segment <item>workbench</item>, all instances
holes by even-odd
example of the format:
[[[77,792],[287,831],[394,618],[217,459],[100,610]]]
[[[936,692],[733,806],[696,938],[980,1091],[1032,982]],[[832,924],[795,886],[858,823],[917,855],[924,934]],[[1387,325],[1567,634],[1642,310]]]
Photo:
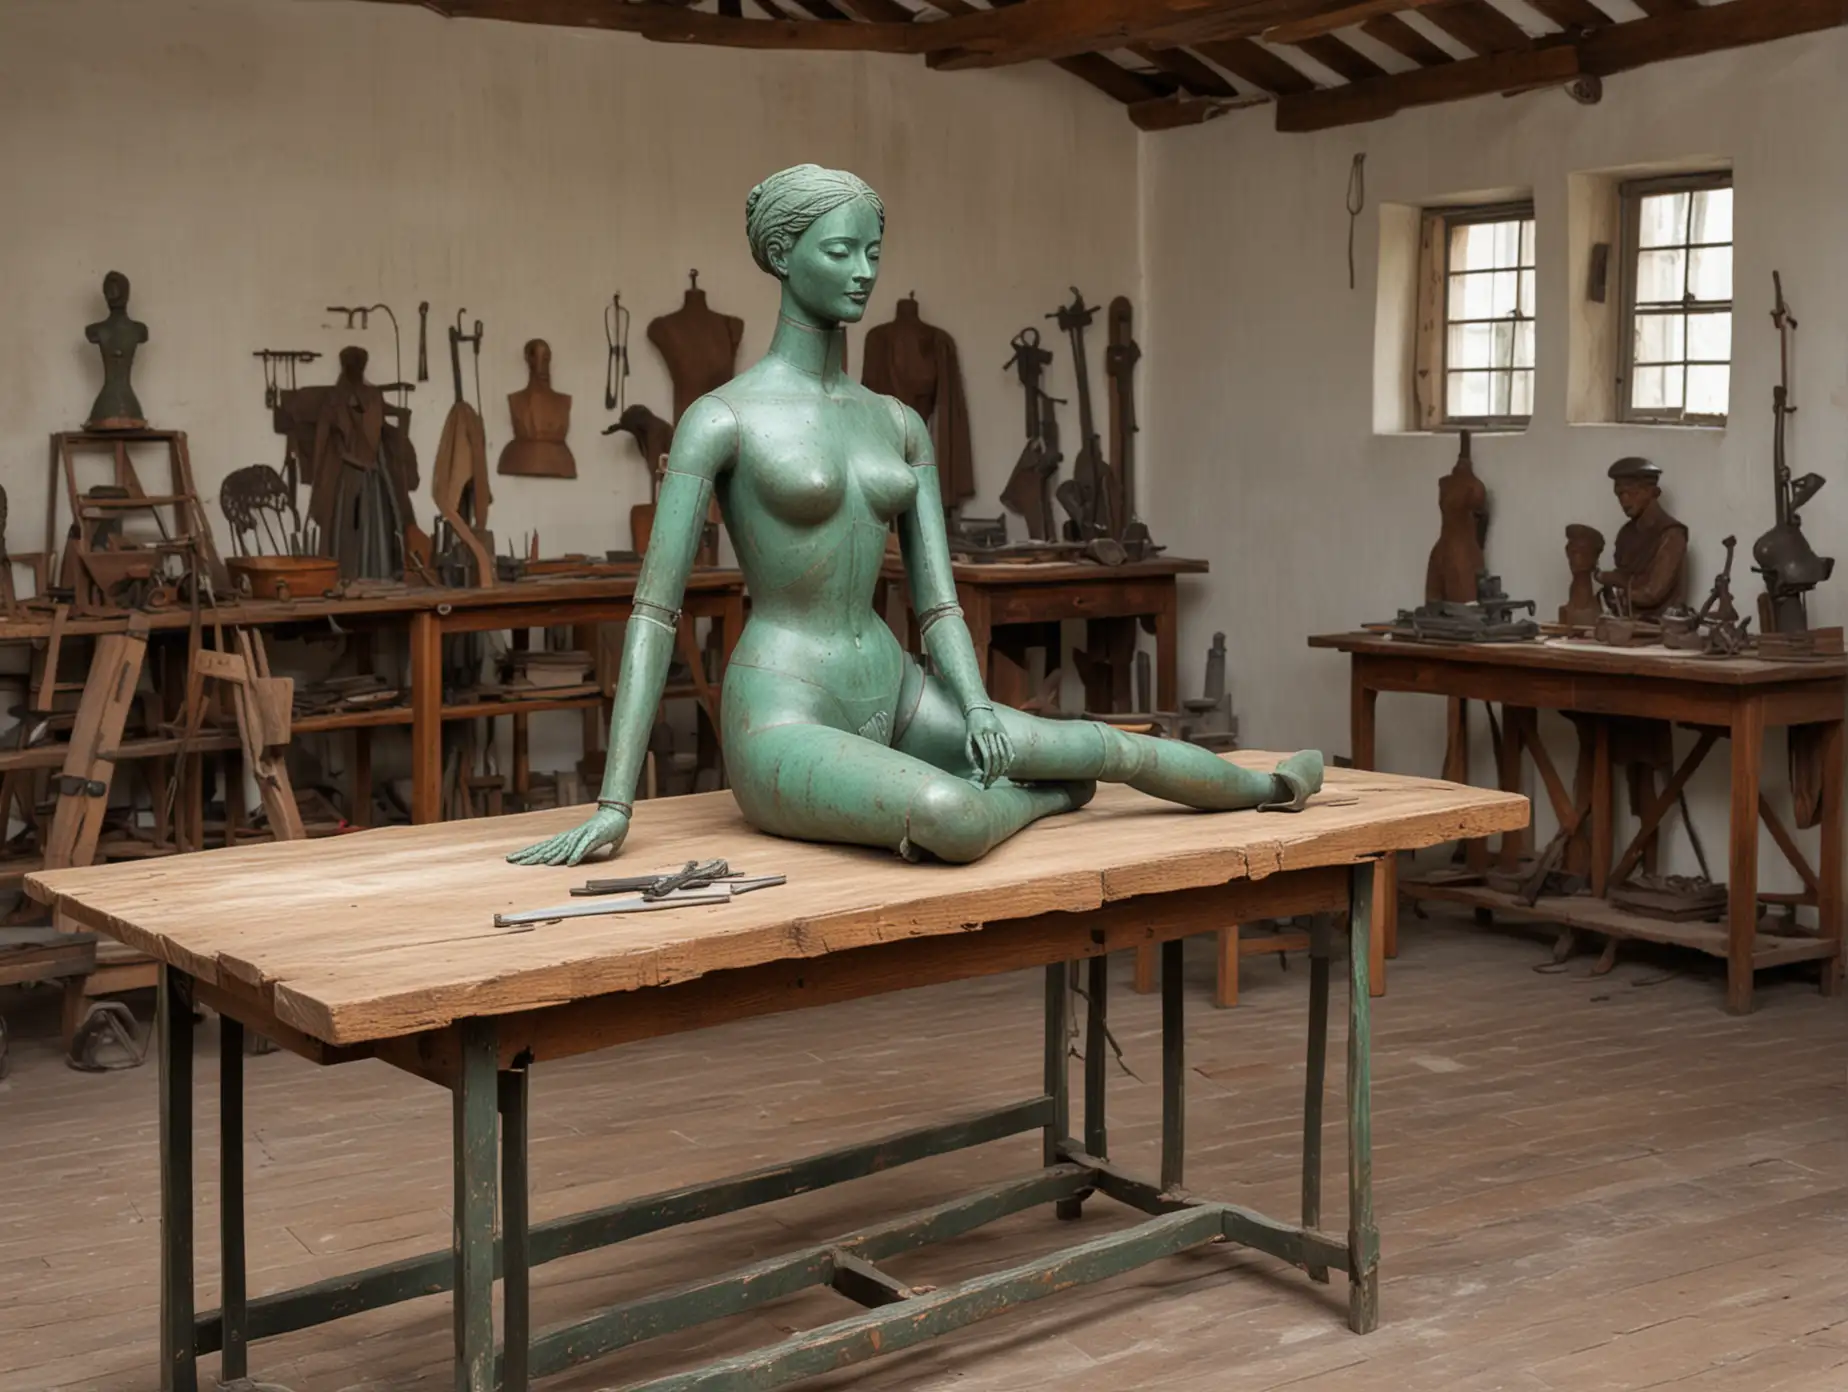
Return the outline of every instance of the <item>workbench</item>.
[[[160,959],[162,1390],[194,1392],[199,1355],[221,1352],[220,1380],[247,1375],[250,1342],[442,1290],[453,1290],[456,1388],[525,1390],[530,1379],[810,1287],[829,1286],[867,1310],[752,1353],[649,1383],[654,1392],[775,1387],[932,1337],[1064,1289],[1223,1240],[1262,1250],[1325,1282],[1331,1269],[1348,1273],[1350,1327],[1364,1333],[1378,1322],[1378,1237],[1372,1209],[1367,905],[1376,857],[1522,825],[1525,799],[1433,781],[1341,770],[1302,814],[1194,813],[1112,786],[1081,812],[1040,822],[974,865],[910,864],[883,852],[776,840],[747,828],[727,793],[663,800],[641,807],[619,864],[631,873],[719,855],[745,873],[784,872],[789,883],[720,905],[498,930],[493,914],[563,903],[586,869],[511,867],[502,857],[581,818],[578,807],[35,874],[28,883],[66,928],[96,930]],[[1043,1087],[1007,1107],[561,1219],[531,1224],[527,1150],[531,1070],[558,1058],[747,1017],[1028,967],[1046,969]],[[243,1035],[251,1029],[322,1065],[378,1058],[453,1092],[453,1248],[255,1299],[246,1291]],[[1180,940],[1222,921],[1290,914],[1319,914],[1309,984],[1302,1215],[1280,1220],[1183,1189],[1185,1056]],[[1035,1135],[1038,1168],[954,1201],[534,1333],[528,1273],[536,1264],[1014,1135]],[[1137,1178],[1110,1160],[1105,1108],[1108,953],[1148,942],[1163,944],[1162,1161],[1158,1179]],[[1139,1209],[1147,1219],[1013,1268],[931,1290],[907,1288],[877,1263],[1032,1208],[1074,1220],[1093,1193]],[[193,1014],[198,1006],[220,1013],[221,1309],[194,1310]],[[1345,1237],[1322,1229],[1322,1120],[1335,923],[1350,931],[1346,1091],[1349,1183]],[[1080,960],[1087,980],[1082,1133],[1071,1126],[1067,1076],[1071,987]],[[493,1285],[502,1279],[503,1345],[494,1344]],[[1269,767],[1276,754],[1234,755]]]
[[[1793,962],[1818,961],[1824,993],[1838,991],[1843,971],[1843,721],[1848,709],[1848,659],[1838,656],[1810,659],[1715,658],[1658,647],[1614,648],[1582,640],[1457,644],[1403,641],[1372,632],[1312,636],[1309,646],[1345,652],[1350,657],[1352,757],[1357,767],[1372,768],[1376,758],[1376,702],[1381,691],[1440,695],[1453,702],[1444,775],[1462,781],[1468,770],[1468,728],[1457,702],[1473,700],[1502,704],[1497,778],[1504,789],[1519,790],[1531,757],[1560,824],[1582,823],[1589,843],[1587,895],[1545,895],[1528,904],[1513,894],[1440,876],[1400,886],[1407,897],[1459,902],[1490,913],[1557,924],[1614,940],[1637,939],[1686,947],[1727,960],[1727,1008],[1737,1013],[1751,1010],[1755,972]],[[1720,739],[1730,739],[1730,801],[1725,922],[1671,921],[1625,911],[1605,897],[1636,867],[1699,763]],[[1617,716],[1669,722],[1695,729],[1699,739],[1644,815],[1627,849],[1617,855],[1609,720]],[[1770,728],[1812,726],[1820,764],[1818,862],[1813,868],[1761,790],[1766,730]],[[1537,736],[1536,709],[1567,713],[1589,734],[1585,786],[1569,790]],[[1758,886],[1759,820],[1805,884],[1797,895],[1763,895]],[[1812,907],[1818,922],[1810,935],[1765,934],[1758,927],[1761,900]],[[1532,847],[1524,832],[1502,841],[1502,863],[1513,864]]]
[[[1138,624],[1155,638],[1154,697],[1157,710],[1179,710],[1178,576],[1208,572],[1206,560],[1160,557],[1116,566],[1077,562],[955,563],[952,568],[958,596],[991,697],[1016,709],[1032,697],[1023,660],[1024,634],[1030,627],[1081,619],[1088,622],[1087,648],[1099,652],[1133,653],[1135,628]],[[1086,708],[1100,712],[1131,708],[1128,660],[1119,663],[1113,692],[1087,689]],[[1037,645],[1049,646],[1048,669],[1060,665],[1057,632],[1048,631]],[[903,565],[888,564],[885,578],[903,592]],[[910,649],[920,650],[913,634]]]
[[[478,588],[402,587],[356,596],[331,595],[285,600],[242,600],[202,611],[199,622],[278,633],[343,632],[370,638],[399,631],[408,634],[409,660],[404,699],[390,704],[293,718],[292,735],[348,734],[353,824],[365,826],[371,802],[371,740],[379,728],[408,728],[412,757],[412,814],[414,822],[436,822],[442,817],[443,729],[445,723],[506,716],[514,723],[514,788],[524,792],[526,723],[535,714],[568,709],[584,712],[586,748],[594,747],[608,722],[605,690],[549,695],[543,688],[509,699],[445,702],[442,681],[442,639],[455,634],[510,630],[521,647],[530,629],[570,625],[580,646],[593,652],[595,626],[630,618],[636,575],[588,578],[537,578]],[[742,575],[733,569],[694,570],[683,600],[678,647],[692,674],[691,695],[700,702],[716,739],[722,666],[740,637],[745,619]],[[106,942],[87,973],[66,973],[64,1031],[67,1045],[91,999],[155,984],[153,966],[138,954]],[[238,750],[236,734],[208,732],[189,741],[171,733],[125,739],[110,755],[113,768],[133,760],[165,760]],[[66,759],[64,743],[0,750],[0,771],[60,768]],[[195,620],[187,608],[142,613],[151,640],[183,641]],[[69,617],[58,627],[64,641],[121,634],[128,616]],[[49,641],[54,620],[31,614],[0,620],[0,642]],[[203,810],[196,771],[178,815],[190,819],[185,840],[203,844]],[[695,624],[709,619],[718,631],[719,671],[708,677]],[[15,857],[0,863],[0,888],[16,885],[39,864],[36,858]]]

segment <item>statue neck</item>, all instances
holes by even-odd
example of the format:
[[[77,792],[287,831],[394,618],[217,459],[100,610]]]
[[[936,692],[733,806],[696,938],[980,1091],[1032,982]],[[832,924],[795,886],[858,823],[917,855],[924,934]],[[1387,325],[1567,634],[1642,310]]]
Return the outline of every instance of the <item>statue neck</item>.
[[[841,380],[845,331],[839,324],[821,320],[800,306],[785,292],[769,351],[769,355],[832,386]]]

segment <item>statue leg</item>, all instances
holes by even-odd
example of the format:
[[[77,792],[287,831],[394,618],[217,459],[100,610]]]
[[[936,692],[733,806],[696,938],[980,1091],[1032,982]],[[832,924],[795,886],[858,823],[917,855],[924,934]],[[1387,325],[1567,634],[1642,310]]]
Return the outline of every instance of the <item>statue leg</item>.
[[[1011,780],[1089,780],[1123,783],[1153,796],[1201,810],[1232,810],[1297,803],[1321,788],[1323,760],[1316,750],[1291,755],[1271,774],[1248,769],[1186,742],[1124,733],[1099,722],[1084,720],[1050,720],[999,706],[995,708],[1016,750]],[[914,699],[909,684],[899,711],[897,748],[931,765],[965,777],[973,773],[964,744],[965,721],[951,694],[935,677],[925,676]]]
[[[945,861],[960,863],[976,860],[1035,820],[1081,806],[1083,790],[1052,783],[1032,787],[1004,786],[987,789],[871,739],[822,724],[781,723],[737,732],[726,742],[725,757],[735,796],[747,820],[765,833],[811,841],[882,846],[910,856],[921,849]]]

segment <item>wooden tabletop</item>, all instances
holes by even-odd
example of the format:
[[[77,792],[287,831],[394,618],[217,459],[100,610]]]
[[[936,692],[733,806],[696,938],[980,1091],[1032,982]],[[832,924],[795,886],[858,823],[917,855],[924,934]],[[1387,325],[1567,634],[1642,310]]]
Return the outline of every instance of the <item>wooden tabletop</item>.
[[[957,582],[1017,585],[1082,581],[1099,582],[1173,577],[1182,574],[1207,573],[1210,568],[1206,560],[1177,557],[1158,557],[1153,559],[1108,566],[1090,562],[1053,561],[1037,562],[955,562],[952,574]]]
[[[541,606],[575,601],[628,598],[634,591],[639,576],[632,575],[581,577],[544,576],[486,587],[411,586],[358,597],[320,596],[282,601],[244,599],[205,612],[204,621],[231,625],[271,625],[365,616],[416,613],[440,608],[475,609],[503,606]],[[690,594],[740,588],[744,579],[738,570],[714,568],[692,571],[686,585]],[[48,615],[0,620],[0,640],[48,638],[53,623]],[[70,617],[63,631],[69,635],[90,635],[124,631],[128,616]],[[183,630],[191,626],[191,611],[184,605],[145,613],[151,630]]]
[[[1310,636],[1309,647],[1425,661],[1535,669],[1568,673],[1595,673],[1728,686],[1746,686],[1800,682],[1841,681],[1848,673],[1848,656],[1807,659],[1715,658],[1658,646],[1618,648],[1579,639],[1551,638],[1517,643],[1439,643],[1402,640],[1367,631]]]
[[[440,1027],[462,1017],[505,1013],[788,958],[813,956],[900,938],[968,931],[981,923],[1056,911],[1083,912],[1112,900],[1360,859],[1525,826],[1530,812],[1525,797],[1402,776],[1331,769],[1328,788],[1301,814],[1195,813],[1117,786],[1105,788],[1085,811],[1040,822],[974,865],[910,864],[882,851],[781,841],[747,828],[728,792],[641,803],[618,867],[631,874],[721,855],[742,873],[786,873],[789,883],[723,905],[555,922],[517,933],[493,927],[493,914],[566,904],[571,887],[610,869],[516,867],[504,855],[577,822],[585,808],[364,832],[323,840],[238,847],[162,859],[30,874],[33,897],[56,905],[63,925],[97,930],[207,981],[263,992],[281,1021],[331,1045],[360,1043]],[[1269,768],[1278,756],[1241,752],[1238,761]]]

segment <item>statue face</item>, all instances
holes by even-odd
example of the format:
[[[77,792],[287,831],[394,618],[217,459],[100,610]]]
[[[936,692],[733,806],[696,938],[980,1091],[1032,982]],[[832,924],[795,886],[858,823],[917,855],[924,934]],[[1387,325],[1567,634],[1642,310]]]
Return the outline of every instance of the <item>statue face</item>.
[[[103,285],[103,292],[106,304],[113,311],[124,309],[128,302],[130,291],[129,279],[121,273],[112,271],[106,275]]]
[[[1570,571],[1575,574],[1588,573],[1594,570],[1602,554],[1603,546],[1588,539],[1575,538],[1568,539],[1565,550]]]
[[[532,340],[526,346],[525,354],[529,367],[540,376],[549,375],[552,353],[548,343],[543,340]]]
[[[798,303],[822,322],[855,323],[861,319],[877,279],[882,235],[878,215],[866,201],[857,198],[823,216],[808,227],[787,255],[779,257],[775,268]]]
[[[1660,496],[1660,487],[1640,479],[1619,479],[1614,486],[1614,492],[1621,507],[1627,517],[1633,520],[1641,516],[1648,506]]]

